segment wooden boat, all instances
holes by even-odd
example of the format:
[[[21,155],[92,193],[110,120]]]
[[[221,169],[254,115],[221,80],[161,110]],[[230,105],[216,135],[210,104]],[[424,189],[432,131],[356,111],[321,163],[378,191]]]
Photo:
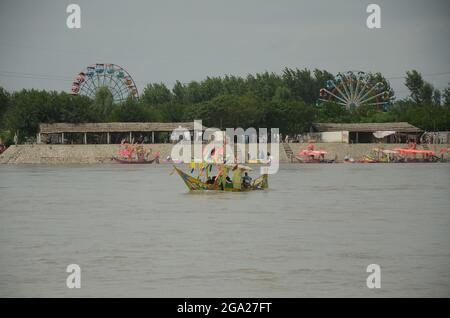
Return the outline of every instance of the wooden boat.
[[[153,159],[149,159],[150,153],[151,155],[151,150],[146,152],[144,148],[143,144],[131,144],[122,142],[118,152],[118,156],[113,156],[111,159],[119,163],[124,164],[150,164],[155,163],[159,164],[160,152],[161,151],[157,151],[154,156]]]
[[[361,159],[355,161],[353,162],[360,163],[382,163],[397,162],[398,151],[380,148],[373,148],[370,153],[364,155]]]
[[[352,157],[348,155],[346,155],[343,160],[342,162],[345,163],[349,163],[353,164],[358,163],[365,163],[363,164],[372,163],[379,163],[379,161],[368,155],[364,155],[361,159],[356,160]]]
[[[143,144],[133,143],[129,143],[124,140],[122,140],[118,150],[118,155],[112,157],[111,159],[121,164],[150,164],[155,163],[159,164],[160,155],[162,154],[158,150],[154,155],[153,159],[149,159],[150,155],[151,155],[152,149],[148,150],[145,149]]]
[[[329,159],[325,159],[315,158],[305,159],[298,156],[293,157],[296,159],[298,163],[306,164],[311,163],[335,163],[335,160]]]
[[[145,159],[123,159],[116,157],[112,157],[112,160],[116,161],[121,164],[146,164],[159,163],[159,158],[157,157],[154,158],[149,160]]]
[[[264,174],[253,180],[249,184],[245,185],[242,181],[241,177],[243,172],[251,171],[252,169],[249,167],[237,164],[214,164],[217,168],[217,175],[214,180],[210,179],[206,173],[210,170],[212,165],[208,165],[204,166],[203,171],[205,171],[205,175],[200,175],[196,177],[183,172],[181,169],[174,165],[173,167],[184,182],[190,191],[226,191],[241,192],[266,189],[268,188],[268,174]],[[232,172],[232,179],[227,178],[229,172]]]
[[[392,150],[379,148],[374,148],[371,152],[365,155],[361,159],[355,160],[347,155],[344,159],[343,163],[389,163],[393,162],[395,163],[418,162],[435,162],[439,159],[436,156],[434,151],[428,150],[422,150],[411,148],[396,148]]]

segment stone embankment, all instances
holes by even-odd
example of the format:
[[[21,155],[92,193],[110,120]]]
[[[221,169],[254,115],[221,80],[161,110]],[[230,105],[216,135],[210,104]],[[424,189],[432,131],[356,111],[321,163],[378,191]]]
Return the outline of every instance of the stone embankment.
[[[118,151],[118,145],[50,145],[37,144],[33,145],[21,145],[9,147],[4,153],[0,155],[0,164],[91,164],[114,163],[111,159]],[[365,154],[369,153],[373,148],[380,147],[380,144],[352,144],[330,143],[319,143],[315,145],[315,149],[322,149],[328,152],[326,158],[342,160],[344,156],[349,155],[356,159],[360,158]],[[160,151],[162,160],[170,155],[172,150],[173,144],[149,144],[144,147],[154,153]],[[301,149],[305,149],[308,144],[291,143],[289,146],[295,156]],[[290,162],[284,147],[281,144],[279,148],[280,162],[285,163]],[[440,149],[444,148],[448,148],[448,145],[429,145],[428,148],[439,153]],[[382,146],[387,149],[406,147],[406,144],[386,144]]]

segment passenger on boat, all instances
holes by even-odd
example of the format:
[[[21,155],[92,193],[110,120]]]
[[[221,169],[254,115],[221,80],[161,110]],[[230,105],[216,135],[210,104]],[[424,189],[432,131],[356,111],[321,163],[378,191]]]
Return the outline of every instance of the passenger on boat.
[[[248,174],[246,171],[243,178],[243,186],[247,188],[251,186],[251,183],[252,179]]]
[[[210,184],[208,185],[214,184],[214,180],[210,177],[209,176],[206,182],[206,184]]]
[[[158,164],[160,163],[160,158],[161,154],[159,150],[155,153],[154,157],[155,159],[155,163]]]
[[[272,161],[273,161],[273,157],[271,156],[270,152],[267,152],[267,160],[269,165],[271,165]]]
[[[408,143],[408,148],[411,149],[417,149],[417,144],[415,140],[411,139]]]
[[[354,162],[355,160],[348,154],[344,156],[344,162]]]

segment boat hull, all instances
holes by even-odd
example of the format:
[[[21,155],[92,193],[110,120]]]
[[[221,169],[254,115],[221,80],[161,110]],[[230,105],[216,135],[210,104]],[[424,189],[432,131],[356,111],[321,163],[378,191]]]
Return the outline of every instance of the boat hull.
[[[261,175],[261,176],[253,181],[250,187],[235,188],[232,183],[225,182],[225,185],[217,184],[208,184],[198,179],[191,176],[184,172],[180,169],[174,165],[174,170],[176,171],[190,191],[220,191],[243,192],[267,189],[268,187],[268,175],[266,174]]]
[[[322,159],[303,159],[297,156],[295,158],[299,164],[300,163],[305,164],[314,163],[327,164],[336,162],[334,160]]]
[[[157,161],[157,158],[154,158],[150,160],[134,160],[122,159],[114,157],[111,159],[121,164],[151,164]]]

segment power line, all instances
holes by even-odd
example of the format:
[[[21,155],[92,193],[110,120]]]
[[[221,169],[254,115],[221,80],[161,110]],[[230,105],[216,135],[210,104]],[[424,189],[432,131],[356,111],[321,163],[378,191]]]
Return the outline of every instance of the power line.
[[[0,70],[0,77],[24,78],[29,79],[33,79],[54,80],[59,80],[63,81],[72,82],[74,81],[74,78],[66,77],[68,76],[56,75],[45,74],[31,73],[27,73],[8,71]],[[136,83],[145,84],[149,84],[143,81],[139,81],[135,80]],[[174,85],[177,82],[166,82]],[[179,82],[183,84],[187,84],[190,82]]]
[[[74,79],[66,76],[49,74],[29,73],[18,72],[10,71],[0,70],[0,77],[22,78],[26,79],[47,80],[71,82]],[[450,74],[450,70],[445,72],[431,73],[426,74],[422,74],[421,73],[422,77],[426,77],[441,76]],[[407,77],[405,76],[394,76],[390,77],[386,77],[387,80],[404,79]],[[143,85],[148,84],[143,81],[134,81]],[[184,85],[190,84],[189,82],[179,82]],[[174,85],[177,82],[167,82]]]
[[[450,74],[450,71],[446,71],[448,72],[433,73],[427,74],[421,74],[422,77],[427,77],[440,76]],[[394,77],[387,77],[385,78],[390,80],[393,79],[403,79],[407,77],[405,76],[396,76]]]
[[[68,77],[56,75],[50,75],[31,73],[24,73],[0,70],[0,76],[3,77],[23,78],[30,79],[54,80],[61,81],[71,81],[73,80]]]

